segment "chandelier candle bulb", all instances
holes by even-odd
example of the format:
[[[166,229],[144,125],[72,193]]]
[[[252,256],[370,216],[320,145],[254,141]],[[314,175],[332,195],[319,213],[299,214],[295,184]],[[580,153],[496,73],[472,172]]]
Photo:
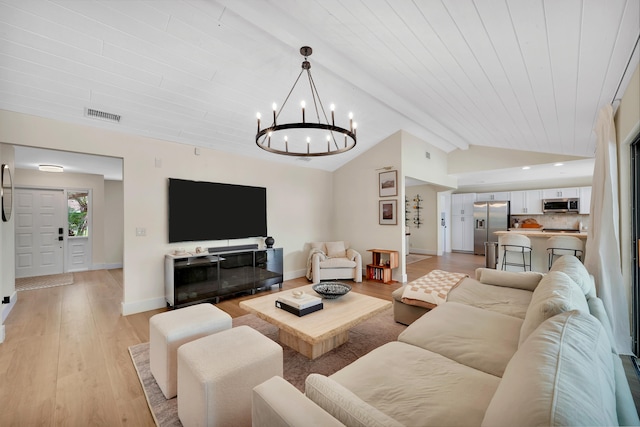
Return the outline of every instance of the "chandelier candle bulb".
[[[285,145],[285,150],[286,152],[290,151],[288,149],[288,136],[286,136],[284,137]]]
[[[275,102],[272,104],[273,112],[273,125],[276,125],[277,109],[277,105]]]
[[[335,119],[334,115],[335,111],[335,106],[336,105],[332,104],[330,106],[331,113],[332,125],[336,126],[335,125]]]
[[[261,114],[258,112],[256,115],[257,118],[258,132],[260,131],[260,124]]]
[[[305,123],[305,105],[306,107],[305,101],[303,101],[301,102],[302,112],[302,122]]]
[[[350,129],[353,133],[353,114],[351,111],[349,114]]]

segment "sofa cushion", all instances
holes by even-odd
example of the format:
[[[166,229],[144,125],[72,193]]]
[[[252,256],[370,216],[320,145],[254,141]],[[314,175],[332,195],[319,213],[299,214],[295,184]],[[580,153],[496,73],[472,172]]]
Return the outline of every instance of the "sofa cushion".
[[[356,262],[345,258],[330,258],[319,262],[320,268],[352,268],[356,267]]]
[[[348,426],[363,427],[402,427],[402,425],[377,409],[360,399],[350,391],[335,381],[325,376],[311,373],[305,380],[305,394],[314,402],[338,420]]]
[[[585,295],[590,295],[595,296],[595,287],[593,279],[586,268],[579,259],[571,255],[565,255],[555,260],[550,270],[551,271],[561,271],[568,275],[575,283],[579,285]]]
[[[335,242],[327,242],[325,243],[327,250],[327,256],[331,258],[346,258],[346,249],[344,241],[337,241]]]
[[[554,316],[560,313],[572,310],[578,310],[589,313],[589,309],[586,299],[579,286],[568,276],[564,273],[559,271],[554,271],[548,273],[541,281],[534,292],[520,331],[519,344],[521,346],[531,333],[542,323],[549,318]]]
[[[525,290],[484,284],[476,280],[469,278],[465,278],[457,287],[450,291],[447,297],[447,301],[453,301],[509,315],[520,318],[524,318],[532,296],[532,292]]]
[[[426,349],[473,368],[501,377],[506,366],[518,347],[518,339],[523,319],[455,302],[446,302],[420,318],[399,335],[397,340]]]
[[[463,365],[436,353],[408,344],[394,341],[377,348],[329,377],[354,393],[358,397],[405,426],[479,425],[492,396],[500,381],[497,377]]]
[[[590,314],[577,311],[570,311],[554,316],[539,326],[519,349],[509,363],[498,387],[487,409],[482,426],[607,426],[618,425],[615,397],[615,378],[609,343],[601,324]]]
[[[600,321],[610,341],[611,345],[611,351],[615,354],[617,354],[617,351],[615,347],[615,340],[612,327],[608,316],[605,309],[603,302],[600,298],[593,296],[595,297],[587,297],[587,303],[589,308],[589,312]]]
[[[544,275],[538,272],[517,272],[505,271],[487,268],[480,268],[476,270],[476,279],[485,284],[521,289],[532,291],[534,290]]]

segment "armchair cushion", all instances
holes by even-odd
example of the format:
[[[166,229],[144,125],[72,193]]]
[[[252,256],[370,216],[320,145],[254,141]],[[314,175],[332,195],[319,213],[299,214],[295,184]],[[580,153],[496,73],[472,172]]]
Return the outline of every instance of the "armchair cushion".
[[[337,241],[335,242],[327,242],[325,243],[327,250],[326,254],[330,258],[346,258],[346,249],[344,241]]]
[[[341,258],[329,258],[323,261],[320,261],[319,266],[321,268],[352,268],[356,267],[356,262],[343,257]]]

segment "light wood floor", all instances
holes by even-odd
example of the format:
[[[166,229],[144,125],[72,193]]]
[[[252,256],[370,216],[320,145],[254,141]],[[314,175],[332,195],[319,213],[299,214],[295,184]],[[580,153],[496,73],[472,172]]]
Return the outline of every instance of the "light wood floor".
[[[128,352],[129,346],[149,341],[148,319],[163,309],[121,317],[122,285],[122,270],[99,270],[74,274],[74,285],[20,292],[17,303],[5,323],[6,339],[0,346],[0,426],[119,426],[153,426],[154,423]],[[484,257],[465,254],[448,254],[441,257],[434,257],[407,266],[408,281],[414,280],[434,269],[462,272],[472,275],[476,267],[484,266]],[[400,283],[389,285],[365,281],[358,284],[352,283],[353,291],[385,299],[391,299],[391,292],[399,287]],[[247,313],[238,306],[240,301],[266,294],[262,292],[252,296],[246,296],[222,301],[217,305],[235,318]],[[283,283],[283,290],[309,284],[304,277]]]

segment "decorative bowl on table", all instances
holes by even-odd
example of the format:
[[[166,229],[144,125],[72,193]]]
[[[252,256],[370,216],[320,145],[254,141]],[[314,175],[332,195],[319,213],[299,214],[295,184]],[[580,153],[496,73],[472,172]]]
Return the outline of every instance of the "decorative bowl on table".
[[[335,299],[348,293],[352,289],[350,285],[338,282],[322,282],[311,286],[313,290],[324,298],[329,299]]]

